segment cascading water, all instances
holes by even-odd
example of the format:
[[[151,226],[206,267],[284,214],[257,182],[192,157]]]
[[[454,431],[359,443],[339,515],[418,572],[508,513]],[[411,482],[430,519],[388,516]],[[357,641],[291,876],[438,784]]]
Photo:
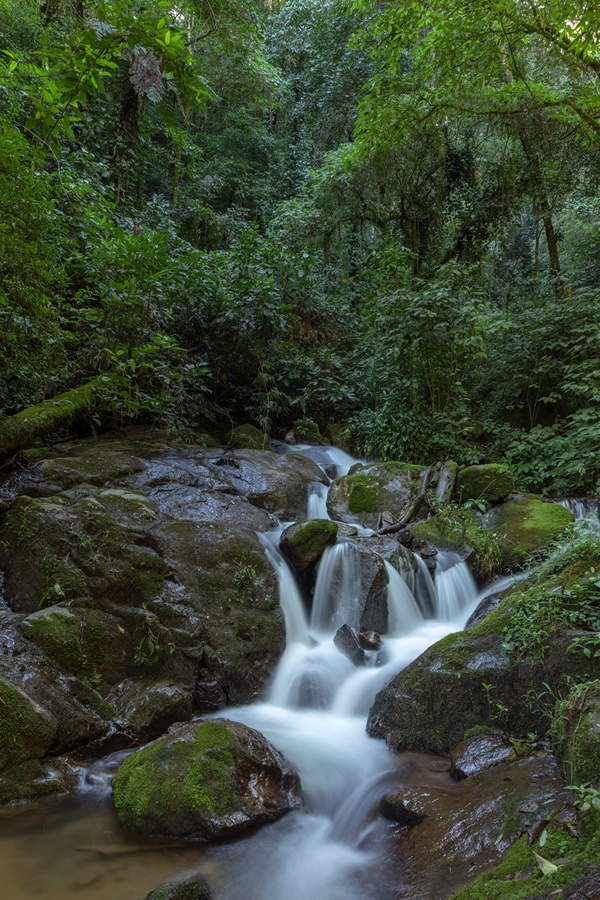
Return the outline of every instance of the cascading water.
[[[124,878],[124,867],[118,870],[122,887],[93,886],[86,876],[70,878],[68,891],[61,882],[56,893],[40,893],[36,888],[31,895],[61,900],[82,890],[69,887],[71,883],[84,884],[86,896],[98,900],[143,897],[135,878],[144,877],[155,884],[202,871],[208,876],[216,900],[393,900],[399,885],[388,874],[388,865],[380,865],[369,837],[373,814],[383,793],[398,783],[397,761],[383,742],[367,736],[364,720],[376,692],[433,642],[462,627],[479,600],[463,561],[444,557],[434,587],[424,562],[399,549],[395,568],[388,562],[388,628],[379,651],[366,651],[364,665],[357,667],[337,649],[333,638],[340,624],[358,626],[361,616],[359,545],[350,540],[340,541],[321,559],[310,617],[292,571],[278,549],[282,529],[260,536],[262,547],[277,576],[287,644],[265,701],[217,713],[260,730],[291,761],[301,776],[305,808],[243,840],[205,849],[194,846],[169,851],[169,868],[158,868],[158,854],[145,856],[135,872]],[[114,816],[108,824],[108,785],[115,756],[89,771],[77,802],[91,804],[90,796],[95,790],[98,798],[89,818],[94,837],[82,839],[81,826],[69,847],[90,852],[107,846],[105,836],[114,826]],[[340,475],[356,461],[334,448],[318,448],[322,462]],[[117,832],[123,855],[150,849],[125,833]],[[70,871],[75,872],[83,856],[65,854],[44,838],[52,856],[68,858]],[[319,504],[311,508],[322,518],[327,490],[318,488]],[[116,862],[111,869],[93,869],[93,879],[111,878]]]

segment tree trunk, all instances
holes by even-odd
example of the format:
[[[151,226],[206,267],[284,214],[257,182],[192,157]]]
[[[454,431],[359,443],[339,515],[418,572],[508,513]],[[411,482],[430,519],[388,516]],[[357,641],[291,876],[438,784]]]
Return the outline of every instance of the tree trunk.
[[[67,427],[73,422],[90,414],[99,407],[101,403],[99,389],[102,384],[99,377],[80,387],[69,391],[29,408],[0,422],[0,456],[8,454],[24,447],[40,436],[61,430]]]

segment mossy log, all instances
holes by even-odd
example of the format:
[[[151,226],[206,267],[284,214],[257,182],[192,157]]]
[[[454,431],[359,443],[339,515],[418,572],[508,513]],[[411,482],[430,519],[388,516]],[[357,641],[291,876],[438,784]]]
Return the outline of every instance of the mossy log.
[[[0,456],[5,456],[26,446],[39,437],[66,428],[73,422],[90,414],[100,406],[101,378],[95,378],[83,386],[73,389],[41,403],[30,407],[0,422]]]

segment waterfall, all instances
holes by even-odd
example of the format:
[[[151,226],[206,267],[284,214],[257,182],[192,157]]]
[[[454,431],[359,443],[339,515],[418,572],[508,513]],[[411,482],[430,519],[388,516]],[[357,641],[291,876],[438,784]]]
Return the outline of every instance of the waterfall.
[[[435,587],[437,606],[437,616],[440,620],[448,622],[456,622],[464,613],[466,609],[471,607],[478,596],[477,586],[468,567],[458,554],[447,551],[439,551],[437,559],[438,565],[442,571],[436,572]]]
[[[386,559],[385,566],[388,576],[388,634],[397,635],[413,632],[423,621],[423,617],[415,598],[405,581],[392,565]]]
[[[425,617],[432,618],[436,615],[437,603],[436,592],[432,577],[424,560],[418,554],[414,554],[418,568],[415,578],[414,594],[420,609]]]
[[[278,550],[278,544],[283,528],[276,531],[258,535],[259,540],[269,561],[273,567],[277,576],[279,589],[280,603],[284,618],[286,631],[286,641],[287,645],[293,644],[299,641],[305,643],[308,639],[308,625],[302,599],[299,592],[294,575],[289,565]]]
[[[572,512],[576,521],[587,519],[598,519],[600,516],[599,501],[594,498],[585,498],[583,499],[564,499],[556,501],[562,506]]]
[[[318,482],[313,482],[309,484],[308,495],[308,505],[307,516],[308,520],[317,519],[329,519],[329,514],[327,508],[327,500],[328,486]]]
[[[360,594],[360,560],[356,543],[345,541],[336,544],[326,550],[321,560],[314,594],[311,627],[318,631],[337,630],[343,623],[358,628],[361,610],[359,606]]]

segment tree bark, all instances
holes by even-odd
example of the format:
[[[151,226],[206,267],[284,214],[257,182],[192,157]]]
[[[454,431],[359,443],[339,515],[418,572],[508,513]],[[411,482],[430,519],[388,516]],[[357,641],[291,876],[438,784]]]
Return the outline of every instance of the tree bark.
[[[90,414],[100,406],[101,400],[99,389],[102,385],[99,377],[80,387],[69,391],[31,407],[0,422],[0,456],[9,454],[26,446],[39,437],[66,428],[73,422]]]

